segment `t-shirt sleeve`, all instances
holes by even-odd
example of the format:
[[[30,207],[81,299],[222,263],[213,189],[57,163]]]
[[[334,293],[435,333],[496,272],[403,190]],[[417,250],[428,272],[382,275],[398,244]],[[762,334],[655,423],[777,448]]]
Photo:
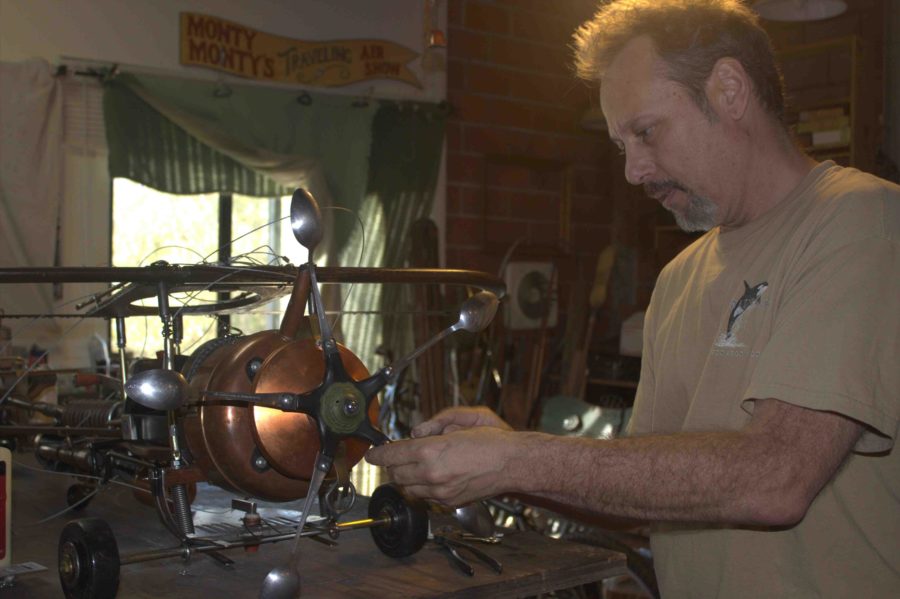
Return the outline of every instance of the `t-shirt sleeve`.
[[[752,412],[753,399],[773,398],[806,408],[838,413],[865,424],[866,430],[854,449],[860,453],[882,452],[891,448],[897,435],[900,409],[900,243],[890,235],[874,235],[845,243],[835,242],[833,232],[826,231],[807,256],[801,257],[778,306],[771,336],[763,351],[744,397],[743,408]]]

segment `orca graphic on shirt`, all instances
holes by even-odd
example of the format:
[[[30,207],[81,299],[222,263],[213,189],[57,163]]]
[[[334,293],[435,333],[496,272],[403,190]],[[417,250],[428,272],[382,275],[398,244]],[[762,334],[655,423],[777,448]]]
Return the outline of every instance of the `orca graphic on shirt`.
[[[731,347],[740,346],[735,335],[739,327],[741,317],[753,307],[761,301],[761,297],[768,287],[768,282],[762,282],[752,287],[744,280],[744,291],[742,296],[737,300],[732,308],[725,333],[716,341],[716,345],[722,347]]]

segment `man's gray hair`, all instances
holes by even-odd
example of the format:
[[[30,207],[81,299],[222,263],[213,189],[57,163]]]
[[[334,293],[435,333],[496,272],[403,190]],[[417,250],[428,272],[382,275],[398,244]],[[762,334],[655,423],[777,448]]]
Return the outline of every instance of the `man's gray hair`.
[[[610,63],[629,41],[644,34],[651,39],[657,52],[668,68],[668,78],[685,86],[697,105],[707,114],[712,114],[705,92],[705,84],[719,58],[730,57],[739,61],[753,83],[754,92],[767,112],[784,126],[785,120],[784,87],[769,37],[759,24],[757,15],[739,0],[611,0],[603,4],[592,19],[577,29],[574,35],[575,65],[578,76],[586,80],[600,82]]]

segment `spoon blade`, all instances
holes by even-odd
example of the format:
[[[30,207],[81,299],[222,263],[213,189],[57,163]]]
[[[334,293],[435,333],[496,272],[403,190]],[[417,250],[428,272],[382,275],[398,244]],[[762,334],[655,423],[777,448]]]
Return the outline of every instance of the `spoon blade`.
[[[463,530],[476,536],[477,537],[490,538],[494,536],[495,530],[492,514],[483,502],[477,501],[455,508],[454,515]]]
[[[326,456],[320,451],[316,456],[315,462],[316,466],[311,477],[306,498],[304,502],[291,552],[285,564],[273,568],[264,579],[259,595],[259,599],[294,599],[300,596],[300,576],[298,571],[299,545],[302,532],[312,507],[313,501],[317,497],[325,476],[330,469],[333,458]]]
[[[493,293],[486,291],[481,291],[465,301],[460,311],[460,315],[458,323],[459,327],[469,332],[479,332],[485,329],[491,322],[496,314],[499,303],[497,297]]]
[[[266,577],[262,586],[259,597],[261,599],[294,599],[300,596],[300,579],[298,574],[295,569],[284,566],[279,566],[271,570]]]
[[[297,189],[293,194],[290,207],[290,218],[292,231],[297,241],[308,250],[311,255],[322,239],[321,213],[318,204],[311,194],[306,189]]]
[[[124,385],[127,396],[141,405],[156,410],[175,410],[183,404],[188,394],[189,386],[183,375],[177,371],[165,369],[151,369],[133,375]]]

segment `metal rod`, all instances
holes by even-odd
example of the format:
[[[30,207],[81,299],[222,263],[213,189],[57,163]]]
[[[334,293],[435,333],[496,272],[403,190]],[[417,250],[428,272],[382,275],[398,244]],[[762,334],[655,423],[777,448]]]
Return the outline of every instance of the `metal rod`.
[[[253,546],[293,539],[294,533],[264,537],[238,542],[219,542],[210,545],[186,547],[182,546],[165,549],[145,551],[120,556],[120,564],[124,565],[174,557],[182,557],[194,553],[207,553],[213,551],[218,551],[241,547]]]
[[[115,319],[116,327],[117,347],[119,351],[120,380],[121,380],[123,387],[127,380],[126,345],[125,318],[123,317],[118,317]]]
[[[354,530],[362,528],[370,528],[389,525],[393,522],[391,516],[384,516],[376,519],[369,518],[342,523],[335,523],[330,530],[330,532],[342,532],[348,530]]]
[[[139,552],[120,556],[120,561],[122,565],[175,557],[181,557],[188,553],[204,553],[279,542],[293,539],[297,536],[296,532],[249,538],[239,541],[216,541],[206,545],[183,547],[185,546]],[[392,519],[387,516],[379,519],[366,519],[342,523],[336,523],[332,528],[339,532],[387,525],[391,524]],[[309,537],[329,534],[330,530],[318,528],[308,528],[299,535],[303,537]]]
[[[231,193],[220,193],[218,203],[218,227],[219,231],[218,244],[218,254],[217,259],[220,264],[230,264],[232,253],[232,225],[233,199]],[[217,314],[217,337],[225,337],[230,331],[230,314]],[[217,292],[217,297],[220,302],[231,300],[231,293],[226,290]]]
[[[64,435],[76,434],[80,437],[88,437],[121,438],[122,432],[118,429],[113,429],[89,427],[79,427],[75,428],[64,426],[50,426],[32,425],[28,426],[16,425],[0,425],[0,436],[4,436],[20,434],[31,434],[50,433]]]
[[[218,266],[207,265],[197,266],[152,265],[147,267],[66,267],[44,268],[0,268],[0,284],[21,283],[114,282],[128,281],[134,283],[158,283],[161,279],[171,284],[195,284],[200,286],[217,281],[227,274],[234,273],[227,279],[229,284],[244,284],[248,282],[292,283],[297,275],[297,266],[256,266],[240,270]],[[505,285],[501,278],[487,273],[469,270],[416,268],[402,269],[386,269],[363,267],[317,267],[317,278],[320,283],[419,283],[470,285],[490,290],[499,289],[498,296],[502,296]]]
[[[171,323],[172,317],[169,309],[168,290],[168,284],[164,281],[159,281],[157,286],[158,308],[159,316],[162,322],[163,354],[163,369],[172,370],[174,362],[173,352],[172,329]]]
[[[107,456],[118,461],[129,463],[142,467],[152,467],[155,465],[147,461],[124,454],[113,451],[108,451]]]

